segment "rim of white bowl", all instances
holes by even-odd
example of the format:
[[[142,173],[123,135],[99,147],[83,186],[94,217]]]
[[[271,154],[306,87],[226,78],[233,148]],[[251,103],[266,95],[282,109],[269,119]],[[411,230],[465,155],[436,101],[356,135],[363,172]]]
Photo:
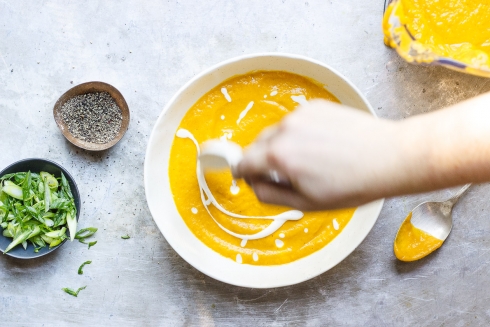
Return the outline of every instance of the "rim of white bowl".
[[[289,281],[278,280],[265,285],[248,281],[244,282],[238,282],[229,276],[223,275],[216,273],[216,267],[211,269],[189,258],[187,254],[184,246],[182,246],[177,238],[165,233],[161,222],[154,218],[157,213],[153,207],[148,195],[150,179],[147,173],[150,165],[149,160],[151,157],[150,149],[155,137],[155,131],[161,120],[164,119],[166,113],[174,104],[178,97],[194,83],[205,76],[223,67],[243,60],[261,57],[272,57],[303,60],[320,66],[329,70],[335,75],[345,82],[359,97],[366,106],[372,115],[377,118],[376,113],[366,98],[356,86],[335,69],[320,61],[301,55],[277,52],[264,52],[243,55],[231,58],[218,63],[204,70],[193,77],[176,92],[161,111],[150,136],[145,154],[144,171],[144,178],[145,194],[150,212],[157,226],[164,237],[169,244],[179,255],[183,259],[199,271],[210,277],[225,283],[241,287],[256,288],[273,288],[289,286],[303,282],[318,276],[333,268],[351,254],[364,240],[372,229],[378,218],[384,203],[384,199],[377,200],[359,207],[358,208],[351,220],[353,220],[361,207],[373,212],[376,217],[367,226],[363,226],[363,232],[358,239],[358,241],[352,244],[342,257],[328,265],[315,269],[313,273],[296,276]],[[241,265],[237,264],[237,270],[241,267],[250,267],[258,273],[262,272],[266,269],[274,270],[281,269],[290,265],[303,261],[326,248],[338,239],[337,237],[324,247],[313,253],[305,257],[287,264],[270,266]],[[231,260],[210,249],[201,242],[202,246],[216,255],[226,260]],[[189,230],[193,237],[200,242],[200,240]],[[210,86],[210,90],[220,83]],[[348,223],[341,234],[349,227]]]

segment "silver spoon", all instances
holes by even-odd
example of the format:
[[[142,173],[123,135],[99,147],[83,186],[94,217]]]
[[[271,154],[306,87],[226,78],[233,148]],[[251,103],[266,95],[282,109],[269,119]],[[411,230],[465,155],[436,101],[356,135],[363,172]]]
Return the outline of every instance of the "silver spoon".
[[[216,139],[212,139],[201,144],[199,158],[203,171],[210,170],[220,170],[229,167],[233,172],[236,167],[243,157],[243,152],[241,147],[234,142]]]
[[[236,168],[243,158],[243,149],[237,144],[231,141],[218,139],[213,139],[206,141],[200,145],[200,149],[199,160],[203,171],[212,170],[221,170],[227,168],[231,170],[233,176],[235,176]],[[291,184],[288,179],[283,176],[275,170],[269,170],[268,174],[263,176],[263,180],[277,184],[286,187],[290,187]]]
[[[412,225],[421,230],[442,241],[445,241],[452,229],[452,208],[462,195],[467,191],[471,184],[467,184],[459,190],[454,196],[447,200],[442,202],[425,202],[420,204],[412,210],[412,216],[411,221]]]

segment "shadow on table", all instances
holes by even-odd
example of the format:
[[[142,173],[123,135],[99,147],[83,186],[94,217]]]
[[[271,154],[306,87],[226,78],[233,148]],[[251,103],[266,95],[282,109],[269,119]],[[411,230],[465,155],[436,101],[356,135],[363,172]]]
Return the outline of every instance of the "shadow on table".
[[[37,258],[27,259],[20,259],[1,254],[0,255],[0,266],[3,266],[2,273],[5,274],[14,274],[22,272],[23,273],[27,272],[32,269],[37,269],[43,266],[49,265],[55,262],[62,251],[59,248],[59,250]]]

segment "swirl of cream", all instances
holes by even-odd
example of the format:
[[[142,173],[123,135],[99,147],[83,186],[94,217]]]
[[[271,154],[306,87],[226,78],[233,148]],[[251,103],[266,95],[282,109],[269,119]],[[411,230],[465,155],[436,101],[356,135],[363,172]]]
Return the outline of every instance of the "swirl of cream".
[[[210,190],[205,179],[203,171],[201,169],[201,165],[198,158],[196,172],[199,187],[200,187],[201,200],[207,212],[219,227],[228,234],[244,240],[251,240],[264,238],[272,234],[280,228],[286,221],[293,220],[299,220],[304,216],[303,212],[296,210],[291,210],[272,216],[247,216],[234,213],[227,210],[219,204]],[[263,230],[257,233],[248,235],[235,233],[227,229],[218,222],[211,213],[208,207],[212,203],[218,210],[227,215],[234,218],[245,219],[268,219],[273,221],[270,225]],[[180,138],[189,138],[195,145],[199,156],[200,148],[198,142],[190,131],[180,128],[175,135]]]

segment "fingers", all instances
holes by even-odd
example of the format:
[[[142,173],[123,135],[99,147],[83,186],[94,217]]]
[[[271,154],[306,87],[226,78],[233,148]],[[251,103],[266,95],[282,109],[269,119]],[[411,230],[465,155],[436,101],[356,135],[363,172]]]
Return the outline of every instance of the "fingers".
[[[272,140],[273,136],[277,134],[278,130],[278,125],[274,125],[264,129],[259,135],[257,139],[257,142],[262,142],[267,143],[271,138]]]
[[[257,143],[248,148],[241,162],[239,163],[234,171],[234,178],[242,178],[249,179],[256,178],[260,176],[264,177],[270,169],[267,158],[267,149],[265,145]]]
[[[260,180],[254,180],[251,184],[254,191],[258,199],[262,202],[271,204],[282,205],[295,208],[301,210],[315,210],[314,204],[308,202],[301,194],[297,193],[294,189],[277,184]]]
[[[248,180],[259,177],[263,179],[271,179],[270,171],[276,167],[271,167],[268,157],[269,145],[271,141],[278,132],[278,126],[273,126],[268,128],[267,128],[260,134],[255,143],[252,144],[246,151],[243,159],[237,166],[233,173],[235,178],[244,178]]]

